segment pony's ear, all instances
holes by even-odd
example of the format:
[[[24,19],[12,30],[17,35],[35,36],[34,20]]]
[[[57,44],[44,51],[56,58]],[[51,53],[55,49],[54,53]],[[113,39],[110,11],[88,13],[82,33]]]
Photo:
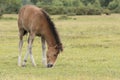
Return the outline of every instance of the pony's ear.
[[[59,46],[59,49],[62,53],[63,49],[62,42]]]
[[[63,49],[62,44],[58,44],[60,45],[55,46],[55,49],[59,49],[62,53]]]
[[[60,51],[63,52],[63,48],[61,48]]]

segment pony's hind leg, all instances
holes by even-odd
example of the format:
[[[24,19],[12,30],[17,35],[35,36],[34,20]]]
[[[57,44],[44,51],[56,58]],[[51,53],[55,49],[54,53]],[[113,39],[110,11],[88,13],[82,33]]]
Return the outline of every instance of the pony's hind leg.
[[[21,59],[22,51],[23,41],[24,31],[20,31],[19,38],[20,39],[19,44],[19,49],[18,62],[18,66],[21,66]]]
[[[20,52],[22,52],[23,40],[20,40],[19,43],[19,49],[18,62],[18,66],[21,66],[21,57],[22,53]]]
[[[41,37],[42,47],[42,61],[43,65],[47,66],[46,55],[46,46],[44,37]]]

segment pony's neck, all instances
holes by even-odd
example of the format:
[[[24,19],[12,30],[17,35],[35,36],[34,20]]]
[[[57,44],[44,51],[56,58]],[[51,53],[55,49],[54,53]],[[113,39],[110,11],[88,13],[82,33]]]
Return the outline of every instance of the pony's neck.
[[[47,33],[45,33],[47,37],[45,38],[48,44],[48,46],[55,46],[59,44],[60,42],[61,44],[59,36],[56,29],[54,24],[49,16],[46,12],[42,10],[43,13],[46,18],[46,23],[47,21],[46,25],[43,25],[47,27],[45,27],[47,31],[45,32]]]
[[[45,37],[48,47],[55,47],[53,46],[57,45],[56,41],[53,35],[51,34],[53,33],[47,33],[47,34],[43,36]]]

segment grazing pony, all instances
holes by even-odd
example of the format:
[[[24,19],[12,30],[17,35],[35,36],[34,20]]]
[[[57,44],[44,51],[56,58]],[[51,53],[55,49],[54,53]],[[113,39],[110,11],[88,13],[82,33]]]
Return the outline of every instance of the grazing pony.
[[[19,51],[18,62],[18,66],[21,66],[21,54],[23,43],[23,36],[27,34],[28,32],[29,34],[28,41],[28,45],[27,52],[24,58],[24,60],[22,66],[25,66],[27,61],[28,56],[30,55],[30,58],[32,62],[33,66],[36,66],[32,53],[32,47],[33,41],[35,36],[37,36],[41,37],[42,45],[42,61],[45,66],[49,68],[53,66],[56,60],[58,55],[61,52],[59,51],[63,51],[62,44],[57,31],[56,30],[54,23],[53,23],[47,13],[42,9],[32,5],[27,5],[25,6],[24,6],[20,9],[18,19],[19,38],[20,39],[19,44]],[[48,50],[46,55],[46,53],[46,42],[47,44]]]

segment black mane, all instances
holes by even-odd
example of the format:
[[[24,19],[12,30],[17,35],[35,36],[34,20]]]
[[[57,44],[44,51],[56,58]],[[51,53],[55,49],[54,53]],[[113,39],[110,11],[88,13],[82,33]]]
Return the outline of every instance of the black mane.
[[[43,10],[42,11],[46,17],[47,20],[50,26],[49,26],[51,31],[53,34],[56,41],[57,46],[58,45],[62,45],[60,39],[59,35],[57,31],[53,22],[47,13]],[[62,47],[61,46],[61,48],[62,48]]]

